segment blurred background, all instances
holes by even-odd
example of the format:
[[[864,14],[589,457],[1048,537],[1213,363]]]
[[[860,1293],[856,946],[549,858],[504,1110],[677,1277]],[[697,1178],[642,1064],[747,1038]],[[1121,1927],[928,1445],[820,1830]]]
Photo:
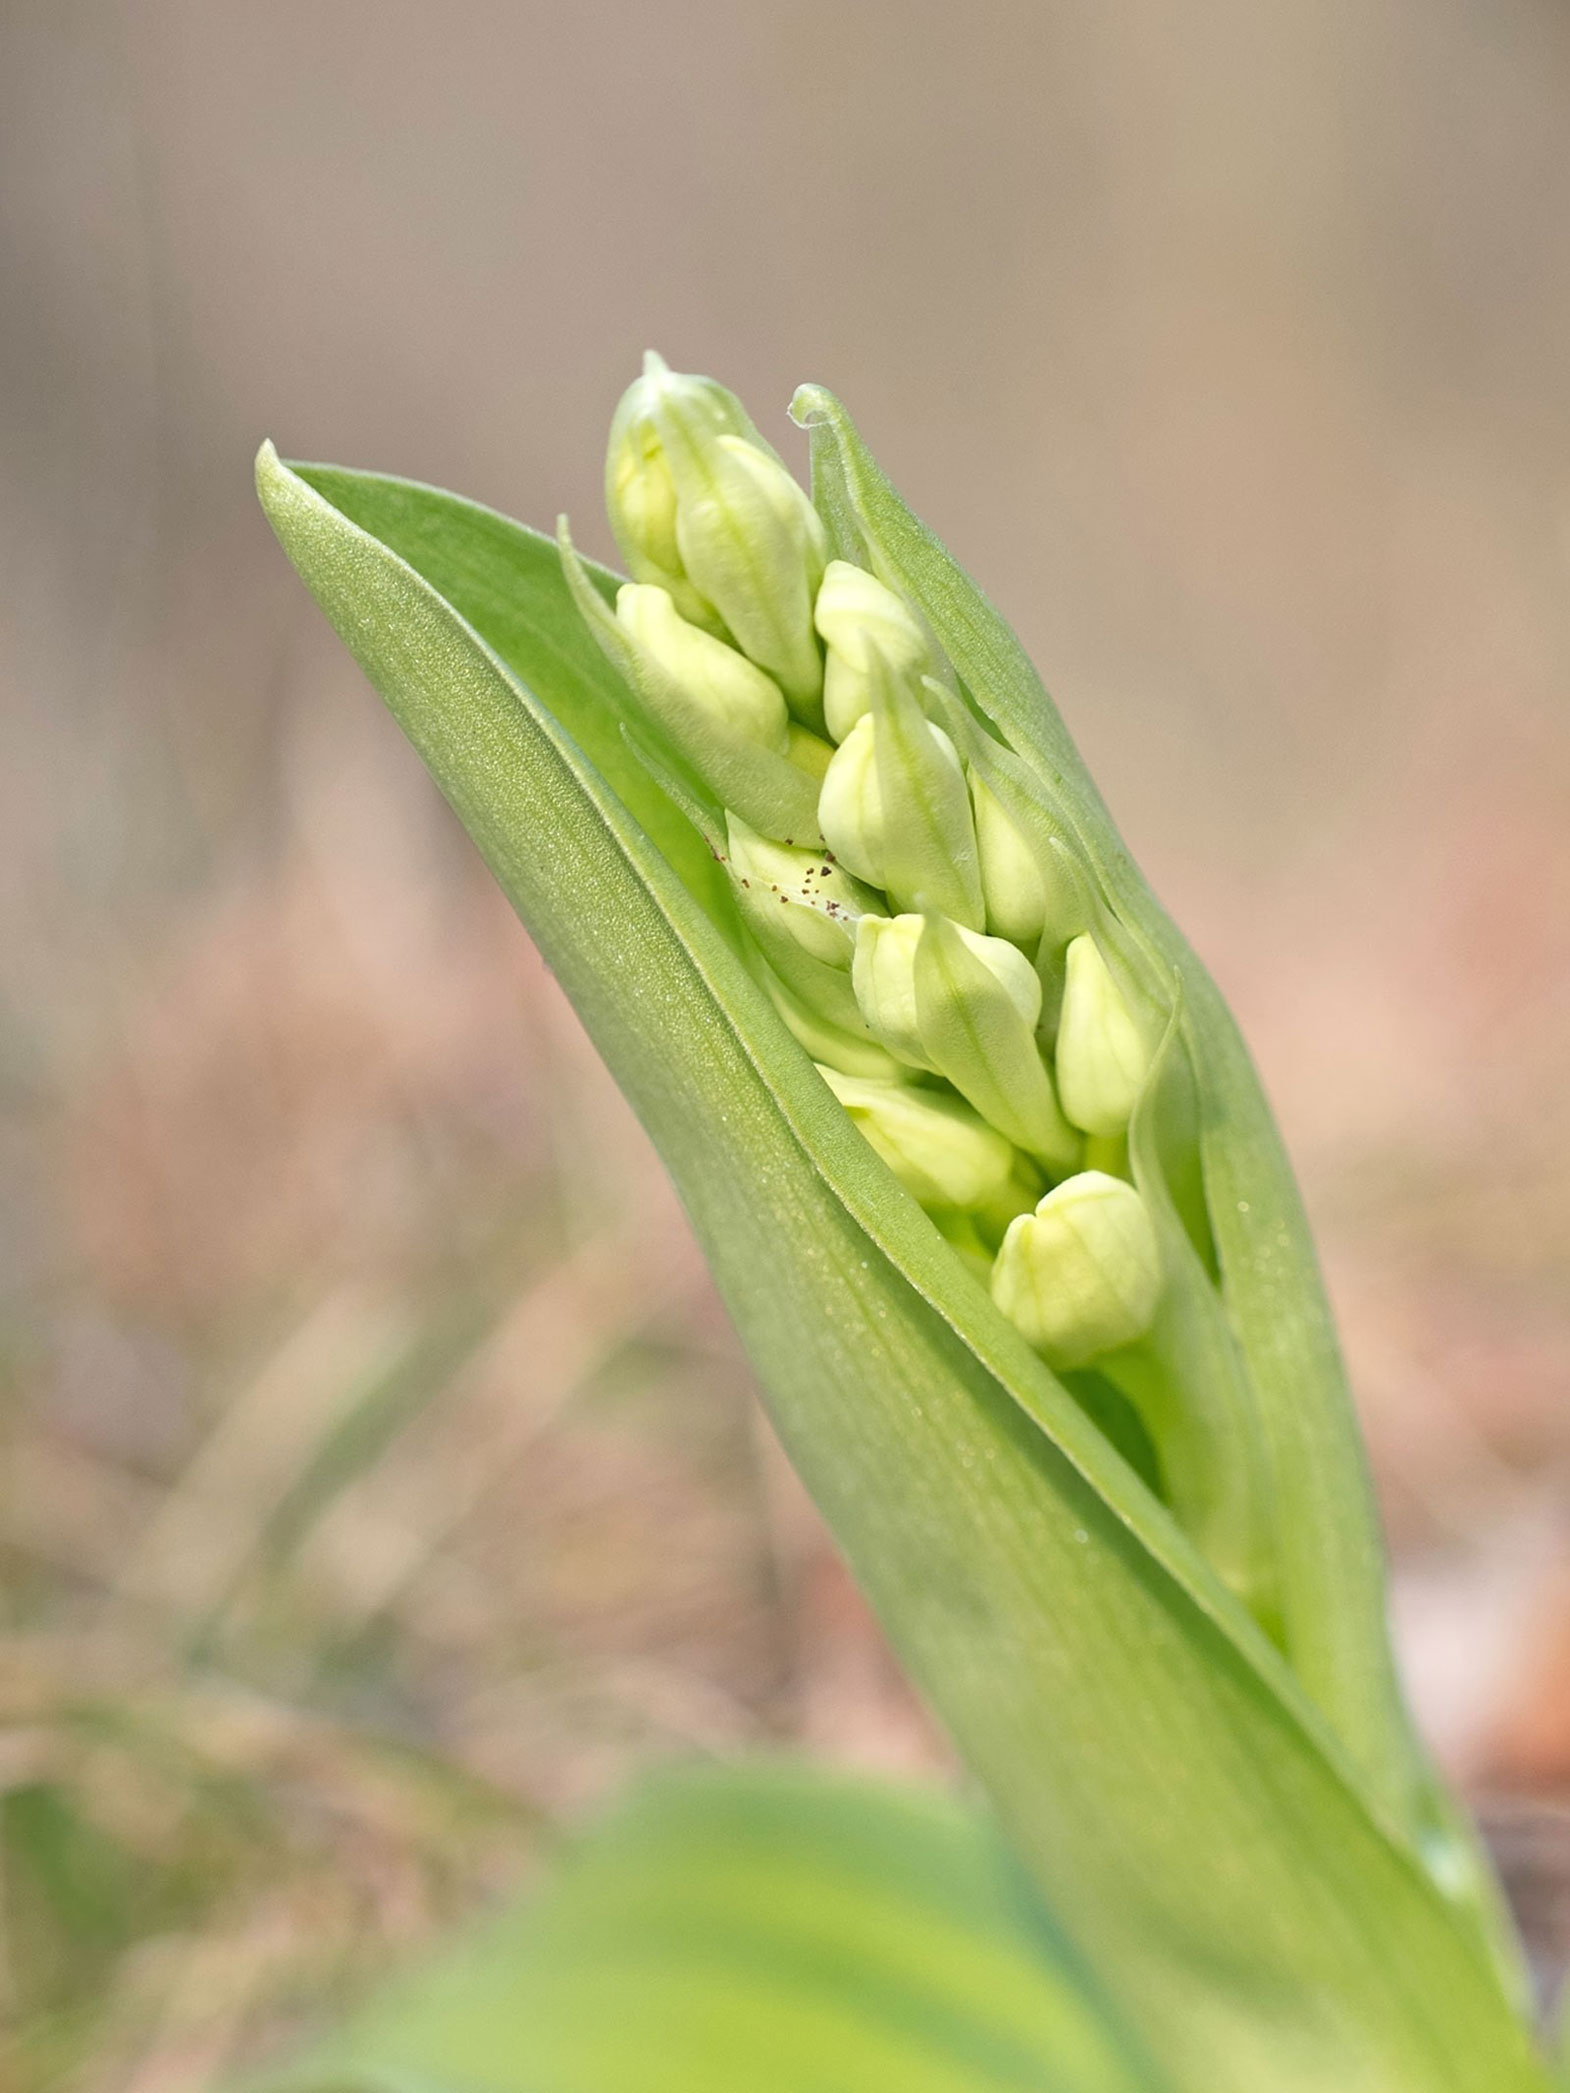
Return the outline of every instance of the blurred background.
[[[976,5],[480,0],[5,0],[0,10],[0,1351],[7,1388],[0,1509],[0,2081],[9,2093],[197,2093],[527,1876],[558,1831],[649,1758],[783,1745],[893,1769],[945,1763],[774,1448],[658,1165],[465,841],[275,548],[249,488],[256,443],[445,483],[609,553],[597,488],[607,417],[646,345],[731,383],[794,458],[784,407],[799,379],[834,385],[906,494],[1001,603],[1040,663],[1138,855],[1239,1009],[1283,1119],[1321,1239],[1391,1528],[1402,1655],[1429,1735],[1483,1809],[1547,1963],[1564,1918],[1570,1788],[1570,16],[1560,0],[976,0]]]

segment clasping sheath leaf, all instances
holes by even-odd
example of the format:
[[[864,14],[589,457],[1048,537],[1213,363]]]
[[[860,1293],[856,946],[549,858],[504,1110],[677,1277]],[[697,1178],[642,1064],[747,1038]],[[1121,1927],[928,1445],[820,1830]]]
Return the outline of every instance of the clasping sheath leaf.
[[[669,1165],[787,1445],[908,1666],[991,1797],[1005,1833],[1080,1963],[1176,2093],[1542,2093],[1543,2075],[1468,1914],[1426,1872],[1391,1709],[1387,1659],[1363,1648],[1368,1592],[1353,1589],[1354,1634],[1336,1625],[1291,1665],[1014,1327],[844,1113],[738,947],[725,878],[687,822],[640,771],[620,731],[632,701],[588,637],[550,542],[438,491],[334,468],[284,466],[268,448],[257,464],[262,501],[286,550],[399,719],[511,898]],[[1325,1348],[1287,1275],[1247,1261],[1249,1233],[1218,1216],[1217,1251],[1241,1297],[1233,1319],[1256,1380],[1273,1366],[1309,1403],[1313,1478],[1293,1477],[1294,1519],[1351,1475],[1351,1510],[1332,1502],[1333,1534],[1294,1540],[1288,1625],[1312,1577],[1378,1576],[1360,1554],[1361,1472],[1345,1419],[1329,1417],[1318,1379]],[[882,571],[921,610],[973,695],[994,671],[1010,678],[1009,731],[1065,776],[1066,746],[1017,699],[1018,671],[978,598],[866,473],[841,423],[849,513],[875,523]],[[1234,1057],[1201,1099],[1211,1197],[1257,1194],[1286,1234],[1268,1253],[1283,1264],[1298,1254],[1291,1202]],[[1181,944],[1133,910],[1133,875],[1098,832],[1095,861],[1139,935],[1181,959]],[[1307,1369],[1265,1341],[1262,1304],[1272,1299],[1306,1329]],[[1210,991],[1184,1045],[1220,1023]],[[602,604],[610,581],[584,570]]]

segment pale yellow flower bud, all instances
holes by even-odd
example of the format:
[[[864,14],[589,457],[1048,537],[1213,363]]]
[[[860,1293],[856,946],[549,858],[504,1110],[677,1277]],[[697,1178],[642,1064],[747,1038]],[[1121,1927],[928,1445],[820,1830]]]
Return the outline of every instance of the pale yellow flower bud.
[[[884,687],[892,703],[857,720],[827,770],[819,797],[819,826],[832,851],[859,879],[886,890],[897,908],[934,908],[979,931],[984,917],[969,804],[962,766],[949,735],[925,719],[907,692],[890,680]]]
[[[778,681],[798,716],[815,725],[821,718],[822,660],[812,622],[812,606],[825,565],[827,549],[823,526],[804,491],[776,457],[743,438],[724,434],[697,452],[687,466],[679,456],[673,462],[678,491],[676,538],[688,574],[706,598],[716,606],[741,648]]]
[[[895,1056],[918,1068],[934,1068],[922,1040],[917,1008],[916,962],[926,921],[920,915],[906,914],[888,918],[865,916],[858,926],[853,967],[853,986],[860,1009],[872,1031]],[[1015,947],[1005,941],[954,926],[959,938],[1002,988],[1026,1030],[1033,1028],[1040,1010],[1041,983],[1033,967]]]
[[[727,819],[731,867],[744,913],[768,932],[783,931],[800,949],[827,965],[848,970],[854,956],[857,923],[878,901],[823,853],[778,844],[759,835],[732,813]]]
[[[622,627],[688,697],[719,723],[779,753],[788,753],[788,716],[784,698],[770,678],[733,648],[681,617],[669,591],[657,585],[626,584],[617,592],[616,615]]]
[[[651,351],[642,377],[626,393],[614,419],[607,461],[607,501],[612,524],[635,580],[664,587],[688,621],[730,639],[778,684],[792,710],[810,726],[821,726],[822,657],[811,614],[827,558],[827,536],[808,497],[757,431],[734,396],[705,378],[671,372]]]
[[[960,1100],[928,1089],[856,1080],[825,1066],[819,1071],[865,1137],[918,1202],[927,1208],[989,1209],[1008,1196],[1015,1179],[1017,1156],[1013,1146]]]
[[[1125,1181],[1089,1170],[1066,1179],[1039,1202],[1033,1214],[1023,1214],[1010,1224],[994,1267],[991,1292],[999,1308],[1055,1370],[1070,1370],[1141,1339],[1151,1327],[1164,1283],[1155,1227],[1139,1193]]]
[[[1041,936],[1047,905],[1046,890],[1034,851],[995,794],[973,768],[969,778],[988,931],[1023,947],[1032,947]]]
[[[876,760],[873,720],[869,717],[862,719],[836,752],[825,775],[819,801],[819,820],[832,851],[856,876],[873,885],[881,885],[882,807]]]
[[[685,619],[723,637],[724,619],[688,577],[677,541],[677,486],[655,414],[656,402],[678,405],[685,424],[715,437],[724,434],[746,436],[753,428],[738,399],[711,379],[672,372],[652,350],[645,358],[645,372],[624,394],[611,424],[605,475],[607,512],[619,547],[634,580],[664,587]]]
[[[871,651],[876,648],[892,674],[919,677],[928,664],[929,651],[924,634],[903,600],[873,575],[847,561],[829,561],[815,602],[815,626],[825,642],[824,712],[830,736],[839,743],[872,707]]]
[[[786,749],[758,740],[731,716],[731,702],[741,699],[744,717],[776,716],[771,703],[765,708],[757,685],[741,692],[729,662],[722,678],[709,678],[706,669],[698,674],[698,694],[689,691],[611,610],[573,546],[565,517],[557,523],[563,578],[592,636],[626,683],[649,722],[674,749],[722,807],[739,812],[760,832],[786,842],[819,841],[816,781],[791,761]],[[692,627],[677,635],[687,656]],[[722,655],[742,659],[716,641]],[[697,824],[702,828],[709,817],[700,811]],[[629,598],[629,614],[641,599]]]
[[[898,1059],[915,1068],[931,1068],[921,1048],[916,1016],[914,959],[924,921],[920,916],[907,915],[880,919],[869,916],[858,928],[852,975],[855,996],[862,1015],[876,1038]]]
[[[1093,937],[1084,933],[1071,941],[1066,953],[1066,972],[1056,1049],[1056,1067],[1060,1100],[1066,1116],[1088,1134],[1115,1135],[1125,1130],[1151,1065],[1152,1051],[1116,983]]]

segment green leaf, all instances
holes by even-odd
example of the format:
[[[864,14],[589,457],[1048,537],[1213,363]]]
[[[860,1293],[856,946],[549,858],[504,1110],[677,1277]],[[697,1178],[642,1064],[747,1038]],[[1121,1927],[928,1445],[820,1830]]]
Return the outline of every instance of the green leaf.
[[[723,2093],[1160,2093],[1072,1972],[986,1821],[932,1795],[777,1768],[660,1778],[583,1843],[542,1894],[445,1955],[437,1966],[391,1987],[321,2051],[268,2085],[297,2093]]]
[[[619,703],[587,639],[578,645],[554,547],[451,496],[340,470],[284,467],[268,449],[258,463],[263,502],[285,548],[406,729],[512,899],[670,1166],[789,1448],[908,1665],[988,1789],[1007,1833],[1078,1955],[1181,2093],[1522,2093],[1544,2082],[1485,1955],[1275,1651],[1132,1472],[1002,1316],[850,1123],[703,902],[688,850],[678,878],[652,833],[675,817],[648,802],[599,716]]]

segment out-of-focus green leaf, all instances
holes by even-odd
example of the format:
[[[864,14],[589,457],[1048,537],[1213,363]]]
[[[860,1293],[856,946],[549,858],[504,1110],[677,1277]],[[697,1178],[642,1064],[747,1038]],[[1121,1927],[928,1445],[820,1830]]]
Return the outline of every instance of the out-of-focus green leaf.
[[[1127,1466],[1005,1320],[852,1127],[715,921],[590,755],[606,684],[572,649],[566,591],[549,543],[433,491],[317,467],[291,471],[267,451],[258,464],[261,492],[279,539],[414,741],[552,965],[670,1166],[792,1453],[906,1661],[975,1769],[1073,1949],[1182,2093],[1526,2093],[1544,2081],[1473,1931],[1446,1902],[1275,1651]]]
[[[779,1769],[660,1779],[584,1843],[541,1896],[465,1941],[431,1969],[391,1987],[314,2057],[272,2082],[282,2093],[686,2093],[1114,2093],[1161,2093],[1071,1972],[987,1822],[929,1794]]]
[[[149,1902],[164,1886],[150,1882],[130,1854],[108,1832],[83,1814],[67,1787],[38,1780],[13,1787],[0,1806],[0,1857],[3,1861],[11,1981],[29,2004],[55,2005],[69,2000],[73,1990],[91,1990],[112,1958],[132,1938]]]

